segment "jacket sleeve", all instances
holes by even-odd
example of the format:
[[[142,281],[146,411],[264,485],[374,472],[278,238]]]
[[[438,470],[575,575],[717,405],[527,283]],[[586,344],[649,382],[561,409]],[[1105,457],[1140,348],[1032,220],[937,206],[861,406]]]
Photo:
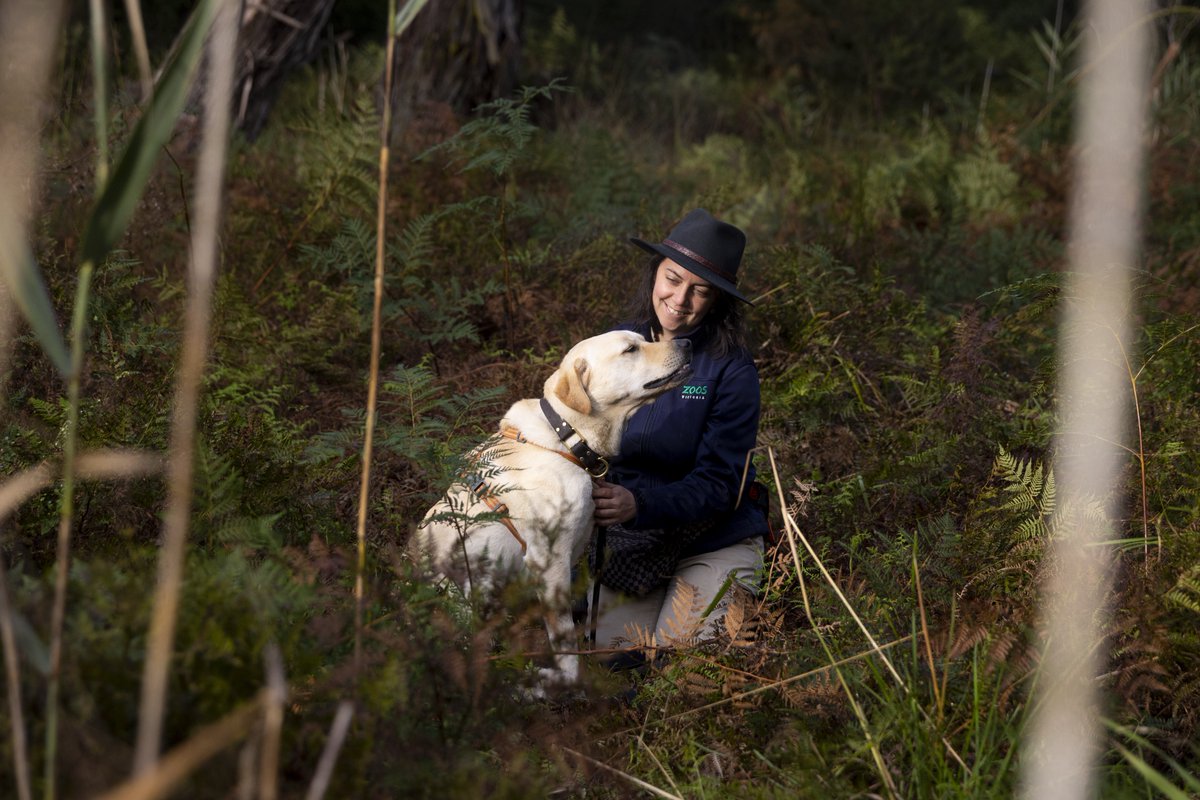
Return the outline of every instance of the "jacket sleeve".
[[[640,487],[634,490],[639,513],[628,525],[635,528],[659,528],[705,520],[732,511],[737,498],[748,454],[755,446],[761,403],[759,381],[756,369],[751,361],[733,364],[720,379],[706,417],[693,468],[682,479],[656,487]]]

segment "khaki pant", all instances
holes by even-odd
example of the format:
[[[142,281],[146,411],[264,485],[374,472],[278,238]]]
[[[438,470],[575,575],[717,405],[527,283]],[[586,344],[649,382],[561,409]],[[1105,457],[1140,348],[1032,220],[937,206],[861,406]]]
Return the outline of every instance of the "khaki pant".
[[[682,633],[696,635],[701,639],[709,637],[724,614],[729,595],[728,590],[718,605],[700,625],[697,621],[726,584],[726,578],[754,592],[758,588],[763,566],[763,542],[761,537],[755,536],[719,550],[691,556],[680,561],[672,578],[667,584],[640,598],[633,598],[602,585],[600,590],[596,642],[597,649],[619,648],[645,639],[634,630],[653,631],[658,645],[668,645]],[[686,608],[674,608],[683,583],[695,588],[695,596]],[[683,618],[676,618],[677,609]]]

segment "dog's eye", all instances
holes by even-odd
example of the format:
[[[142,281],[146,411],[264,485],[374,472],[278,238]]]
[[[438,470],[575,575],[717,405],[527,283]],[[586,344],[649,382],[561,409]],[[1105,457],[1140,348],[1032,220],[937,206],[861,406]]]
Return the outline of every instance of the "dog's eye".
[[[623,352],[623,354],[627,354],[636,352],[638,348],[636,344],[630,344]]]

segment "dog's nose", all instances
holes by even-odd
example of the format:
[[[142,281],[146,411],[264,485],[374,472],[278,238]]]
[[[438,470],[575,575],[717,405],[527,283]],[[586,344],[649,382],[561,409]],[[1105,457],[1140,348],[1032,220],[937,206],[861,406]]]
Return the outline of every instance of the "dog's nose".
[[[674,339],[673,341],[676,343],[687,363],[690,363],[692,351],[692,346],[690,340],[686,339]]]

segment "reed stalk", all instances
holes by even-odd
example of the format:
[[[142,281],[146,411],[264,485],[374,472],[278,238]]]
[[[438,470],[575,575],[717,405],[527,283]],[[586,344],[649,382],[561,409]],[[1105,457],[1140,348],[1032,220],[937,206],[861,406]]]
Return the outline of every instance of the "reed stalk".
[[[202,147],[199,158],[189,282],[180,365],[178,369],[167,472],[167,496],[156,588],[143,677],[134,768],[135,775],[149,774],[159,755],[166,709],[168,680],[191,508],[195,431],[202,377],[207,356],[212,297],[218,258],[218,238],[230,122],[230,106],[238,22],[237,5],[229,0],[217,0],[216,15],[208,47],[209,76],[206,88]]]
[[[1087,521],[1083,511],[1090,499],[1111,503],[1123,468],[1128,400],[1121,354],[1129,337],[1132,269],[1138,258],[1142,209],[1145,116],[1149,82],[1150,4],[1125,0],[1096,0],[1086,5],[1082,23],[1086,30],[1077,119],[1075,179],[1070,197],[1067,295],[1075,301],[1065,305],[1059,352],[1060,433],[1057,446],[1058,531],[1050,554],[1056,565],[1041,606],[1046,630],[1033,715],[1023,748],[1021,794],[1030,799],[1080,800],[1096,795],[1100,735],[1098,682],[1105,602],[1112,584],[1107,549],[1096,544],[1111,538],[1112,525]],[[1087,433],[1067,440],[1064,431]]]
[[[64,628],[70,565],[71,534],[74,510],[76,455],[81,382],[84,365],[84,344],[87,333],[87,312],[95,263],[93,259],[85,257],[78,276],[71,323],[70,372],[68,378],[68,407],[64,435],[62,489],[56,551],[55,584],[50,636],[50,668],[47,688],[43,796],[48,800],[56,797],[57,739]],[[97,197],[103,195],[109,179],[108,146],[108,112],[107,27],[102,1],[89,0],[93,78],[94,119],[97,141],[97,156],[94,191]]]
[[[16,643],[8,598],[7,569],[0,548],[0,643],[3,649],[6,679],[6,688],[11,730],[14,772],[19,800],[31,800],[32,796],[27,741],[20,687],[20,675]]]
[[[153,93],[153,76],[139,0],[125,0],[125,5],[128,18],[131,36],[139,71],[139,77],[143,101],[148,100]]]
[[[80,393],[86,331],[87,306],[94,266],[90,261],[84,263],[80,271],[74,303],[71,331],[71,372],[68,383],[68,403],[64,439],[61,500],[57,539],[54,599],[51,618],[49,676],[47,688],[43,796],[49,800],[55,798],[55,775],[57,755],[58,704],[63,646],[63,637],[70,564],[71,532],[73,520]]]
[[[391,109],[392,82],[396,33],[396,15],[395,0],[388,0],[388,33],[385,64],[383,111],[380,126],[379,181],[377,205],[375,270],[370,363],[360,485],[356,527],[357,556],[355,577],[354,644],[353,662],[356,676],[361,674],[362,658],[362,631],[364,616],[366,553],[366,530],[378,388],[382,330],[382,310],[386,241],[387,186],[390,157]]]
[[[93,69],[93,112],[97,143],[97,156],[95,189],[97,196],[102,192],[108,178],[108,106],[107,27],[102,0],[89,0],[92,65]]]
[[[265,700],[263,727],[263,739],[259,773],[259,800],[276,800],[278,793],[279,754],[281,745],[284,708],[288,693],[284,673],[282,657],[278,646],[272,643],[265,649],[268,694]]]
[[[339,753],[347,735],[354,712],[354,705],[349,701],[342,701],[338,706],[327,741],[320,758],[313,779],[305,796],[305,800],[322,800],[328,788]]]

